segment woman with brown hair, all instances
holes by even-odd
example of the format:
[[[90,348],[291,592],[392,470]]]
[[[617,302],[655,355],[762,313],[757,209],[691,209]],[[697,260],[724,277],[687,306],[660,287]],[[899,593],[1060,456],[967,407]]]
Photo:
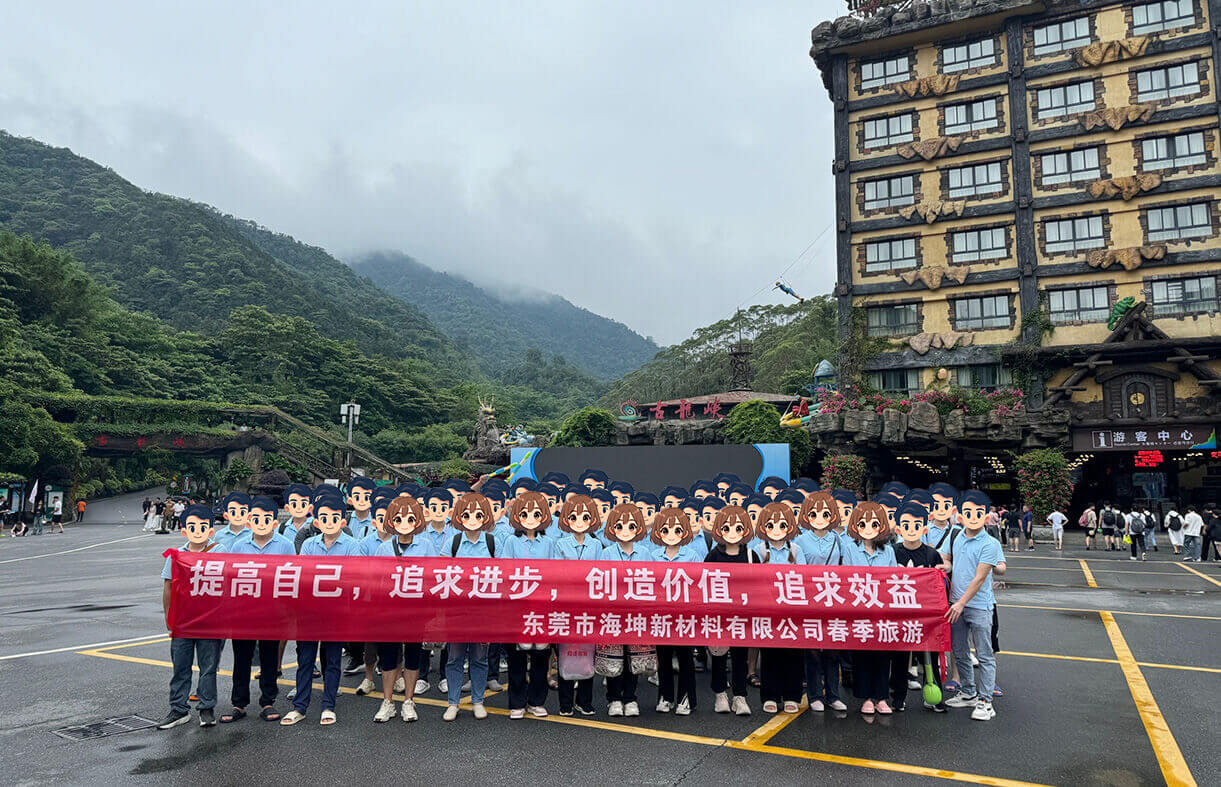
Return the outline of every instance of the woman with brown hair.
[[[615,505],[608,514],[604,533],[611,543],[603,551],[602,560],[632,562],[644,562],[652,560],[651,550],[636,545],[647,535],[644,513],[635,504],[628,502]],[[632,660],[628,646],[615,646],[609,649],[602,649],[614,662],[622,659],[622,663],[613,665],[617,674],[603,673],[607,675],[608,716],[639,716],[639,707],[636,695],[639,675],[632,673]]]
[[[764,712],[777,713],[782,701],[784,713],[799,713],[804,666],[804,651],[792,648],[761,648],[760,659],[761,693]],[[760,513],[756,525],[756,533],[763,542],[763,563],[782,564],[804,564],[804,558],[799,547],[791,543],[799,531],[791,505],[783,502],[774,502],[766,505]]]
[[[694,655],[692,645],[657,644],[659,696],[656,708],[657,713],[668,713],[673,709],[676,715],[689,715],[696,705]],[[695,535],[687,515],[674,506],[660,509],[655,515],[650,533],[650,539],[655,546],[654,559],[660,562],[699,562],[696,553],[689,547]],[[676,692],[675,684],[674,660],[678,661],[678,683]]]
[[[544,644],[521,643],[516,645],[505,644],[508,666],[508,706],[510,719],[522,719],[527,711],[533,716],[541,718],[548,715],[545,705],[549,688],[547,677],[550,655],[550,645]],[[542,560],[557,557],[554,541],[541,535],[551,523],[550,506],[545,496],[536,492],[527,492],[511,501],[509,508],[509,522],[515,533],[505,546],[504,558]]]
[[[561,508],[557,524],[562,535],[555,539],[556,559],[580,561],[596,561],[601,559],[603,547],[595,536],[602,525],[597,501],[587,495],[577,494],[565,501]],[[585,716],[594,715],[592,677],[575,680],[564,679],[562,665],[557,679],[557,690],[561,716],[573,716],[576,711]]]
[[[497,545],[494,536],[489,532],[495,527],[492,506],[489,500],[479,493],[469,492],[460,496],[454,504],[450,520],[458,532],[450,545],[445,545],[442,555],[454,558],[495,558]],[[457,717],[466,663],[469,659],[472,711],[475,718],[481,720],[487,717],[484,698],[489,670],[487,643],[460,643],[450,642],[448,646],[449,659],[446,665],[447,693],[448,706],[443,716],[444,721],[454,721]]]
[[[873,502],[861,502],[855,507],[847,525],[847,534],[854,540],[854,546],[848,549],[844,561],[845,565],[872,567],[893,567],[897,565],[893,550],[887,542],[891,532],[890,519],[883,505]],[[854,694],[863,701],[861,712],[867,715],[875,713],[886,715],[894,712],[889,703],[891,657],[886,651],[856,651],[854,659]]]
[[[721,649],[710,648],[711,662],[711,686],[714,693],[714,712],[725,713],[732,711],[739,716],[747,716],[752,713],[747,700],[749,660],[749,649],[745,647],[730,647],[718,655],[716,651]],[[745,509],[737,506],[728,506],[717,512],[712,525],[711,534],[715,544],[706,557],[704,562],[723,563],[742,563],[753,564],[762,562],[757,553],[747,546],[755,534],[749,514]],[[726,689],[732,689],[732,706]],[[728,670],[732,657],[732,671]]]

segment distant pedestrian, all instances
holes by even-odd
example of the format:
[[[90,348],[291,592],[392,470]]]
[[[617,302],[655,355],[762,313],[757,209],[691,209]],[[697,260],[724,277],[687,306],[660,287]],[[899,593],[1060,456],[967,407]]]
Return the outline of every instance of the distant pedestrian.
[[[142,502],[142,512],[146,520],[152,506],[152,502],[150,498],[146,497]]]
[[[1026,539],[1028,551],[1034,551],[1035,545],[1033,534],[1033,513],[1029,505],[1024,505],[1021,517],[1021,526],[1022,534]]]
[[[1196,510],[1195,506],[1188,506],[1187,513],[1183,521],[1184,548],[1185,556],[1182,562],[1194,562],[1199,561],[1201,556],[1200,543],[1204,524],[1200,515]]]
[[[1175,555],[1182,554],[1184,544],[1183,521],[1183,516],[1179,514],[1175,507],[1171,506],[1170,510],[1166,514],[1163,521],[1163,525],[1166,531]]]
[[[1064,528],[1067,518],[1064,513],[1058,510],[1055,510],[1045,518],[1051,524],[1053,541],[1057,550],[1062,550]]]
[[[1211,507],[1206,511],[1205,526],[1202,539],[1201,561],[1216,561],[1221,560],[1221,523],[1221,510],[1215,507]]]
[[[77,515],[76,520],[78,523],[82,521],[85,513],[86,507],[86,501],[82,499],[78,500],[76,505]]]
[[[1110,551],[1118,549],[1116,535],[1117,529],[1123,525],[1121,514],[1108,502],[1104,502],[1099,518],[1101,528],[1105,544],[1105,550]]]
[[[1146,505],[1141,509],[1146,525],[1146,536],[1147,544],[1154,552],[1159,551],[1156,541],[1156,535],[1158,519]]]
[[[58,496],[52,500],[52,532],[55,532],[54,528],[57,524],[59,533],[64,533],[63,520],[63,498]]]
[[[1130,560],[1137,560],[1139,554],[1139,560],[1147,560],[1146,534],[1146,523],[1142,512],[1137,507],[1133,507],[1124,517],[1126,533],[1130,542],[1131,555]]]
[[[1014,509],[1009,509],[1004,512],[1004,520],[1007,543],[1011,551],[1020,551],[1021,542],[1021,522],[1019,513]]]
[[[1095,538],[1098,525],[1098,518],[1094,504],[1089,504],[1078,519],[1078,524],[1085,529],[1085,548],[1087,551],[1095,546]]]

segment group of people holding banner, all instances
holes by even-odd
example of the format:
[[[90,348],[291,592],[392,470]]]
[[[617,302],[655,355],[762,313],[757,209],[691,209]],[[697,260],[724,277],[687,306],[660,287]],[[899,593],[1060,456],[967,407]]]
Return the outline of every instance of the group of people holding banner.
[[[430,659],[439,648],[438,689],[446,698],[445,721],[458,719],[461,695],[469,687],[473,717],[486,719],[485,692],[500,689],[501,660],[507,661],[509,718],[544,717],[551,687],[557,688],[560,715],[594,715],[594,676],[605,677],[606,713],[612,717],[640,716],[639,675],[657,675],[656,712],[688,715],[697,707],[697,671],[710,671],[714,712],[750,715],[750,686],[758,686],[765,713],[798,713],[804,695],[812,711],[848,710],[839,689],[850,684],[866,716],[904,711],[909,687],[923,687],[926,709],[970,708],[974,720],[995,717],[995,606],[991,576],[1006,570],[1001,545],[984,527],[992,503],[984,493],[939,483],[922,490],[891,482],[866,501],[847,490],[823,490],[811,479],[764,478],[755,488],[728,474],[684,488],[667,487],[658,494],[640,491],[597,470],[586,470],[575,483],[559,474],[513,482],[484,476],[472,488],[457,479],[428,490],[409,483],[392,489],[358,477],[343,492],[332,486],[290,485],[280,502],[233,492],[223,500],[221,523],[206,506],[189,506],[182,514],[183,551],[255,556],[388,557],[407,562],[424,558],[554,560],[675,565],[696,563],[923,568],[940,571],[946,583],[955,679],[942,685],[941,653],[862,648],[816,649],[675,644],[580,646],[565,643],[558,647],[558,677],[550,675],[556,646],[546,643],[350,643],[332,642],[297,641],[292,709],[281,716],[276,706],[284,643],[279,639],[233,639],[232,708],[218,722],[233,723],[249,715],[251,663],[259,661],[259,718],[289,726],[306,719],[318,677],[322,677],[321,724],[336,723],[336,699],[342,675],[365,673],[355,693],[383,696],[374,721],[418,720],[415,698],[430,690]],[[175,631],[169,713],[159,727],[168,729],[188,722],[192,669],[198,667],[197,706],[200,726],[216,725],[216,670],[224,640],[181,637]],[[196,561],[190,573],[167,552],[163,598],[169,626],[173,582],[204,583],[211,568]]]

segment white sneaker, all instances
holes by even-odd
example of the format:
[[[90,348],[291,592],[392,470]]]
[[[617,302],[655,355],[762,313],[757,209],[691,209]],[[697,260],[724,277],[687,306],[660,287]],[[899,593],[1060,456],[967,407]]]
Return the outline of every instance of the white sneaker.
[[[492,678],[487,681],[486,686],[487,690],[492,691],[499,691],[503,690],[504,686],[497,678]]]
[[[985,721],[993,719],[996,715],[992,702],[981,701],[976,706],[971,715],[972,720],[978,720]]]
[[[611,701],[608,706],[608,716],[613,717],[622,717],[624,714],[624,707],[622,702],[618,701]]]
[[[973,667],[978,667],[979,663],[978,659],[973,651],[969,653],[971,663]]]
[[[814,712],[824,712],[825,706],[822,700],[815,700],[810,703],[810,710]]]
[[[735,714],[739,716],[747,716],[751,715],[751,710],[744,696],[734,696],[732,702],[732,709]]]
[[[402,705],[400,715],[403,722],[413,722],[418,720],[418,715],[413,700],[405,700]]]
[[[730,713],[730,702],[727,693],[723,692],[718,692],[714,698],[714,713]]]
[[[396,714],[396,706],[392,700],[387,699],[382,701],[378,711],[374,717],[374,722],[389,722]]]
[[[397,678],[395,683],[392,690],[396,693],[405,693],[405,678],[401,676]]]
[[[923,685],[919,680],[909,679],[908,682],[908,690],[921,690]]]
[[[428,681],[421,679],[416,680],[414,695],[422,695],[427,693],[431,687]]]
[[[659,678],[655,673],[647,677],[647,682],[652,685],[657,686],[659,685]]]
[[[509,710],[509,719],[514,720],[523,719],[525,715],[525,710],[520,708],[515,708]]]
[[[446,694],[448,690],[448,684],[447,679],[443,678],[438,682],[438,689],[441,694]]]
[[[944,703],[947,707],[958,708],[963,708],[974,707],[978,704],[979,700],[976,694],[966,695],[959,693],[948,699]]]
[[[845,703],[842,702],[842,700],[837,699],[830,704],[830,706],[833,710],[840,711],[846,711],[847,707]]]
[[[627,717],[637,717],[640,715],[639,706],[636,701],[626,702],[624,706],[624,715]]]
[[[686,716],[691,714],[691,706],[688,698],[684,698],[675,706],[675,714],[681,716]]]
[[[459,710],[457,705],[448,705],[443,715],[443,721],[452,722],[457,718]]]
[[[541,706],[527,706],[527,710],[533,717],[544,718],[549,715],[545,707]]]
[[[376,690],[376,685],[373,680],[366,678],[361,681],[361,682],[356,689],[355,693],[359,696],[364,696]]]
[[[670,713],[673,709],[673,705],[667,700],[660,698],[656,706],[656,712],[661,713]]]
[[[475,719],[480,720],[486,719],[488,715],[485,705],[482,703],[475,703],[472,707],[473,714]]]

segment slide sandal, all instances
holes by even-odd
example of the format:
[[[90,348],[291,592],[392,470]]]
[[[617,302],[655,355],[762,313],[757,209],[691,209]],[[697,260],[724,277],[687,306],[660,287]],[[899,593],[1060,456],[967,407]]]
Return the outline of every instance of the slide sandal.
[[[232,713],[222,715],[219,720],[221,724],[226,724],[235,722],[244,718],[248,715],[244,709],[235,707],[231,712]]]
[[[262,708],[259,715],[262,720],[271,722],[278,721],[281,717],[280,713],[274,710],[270,705],[266,707]]]

